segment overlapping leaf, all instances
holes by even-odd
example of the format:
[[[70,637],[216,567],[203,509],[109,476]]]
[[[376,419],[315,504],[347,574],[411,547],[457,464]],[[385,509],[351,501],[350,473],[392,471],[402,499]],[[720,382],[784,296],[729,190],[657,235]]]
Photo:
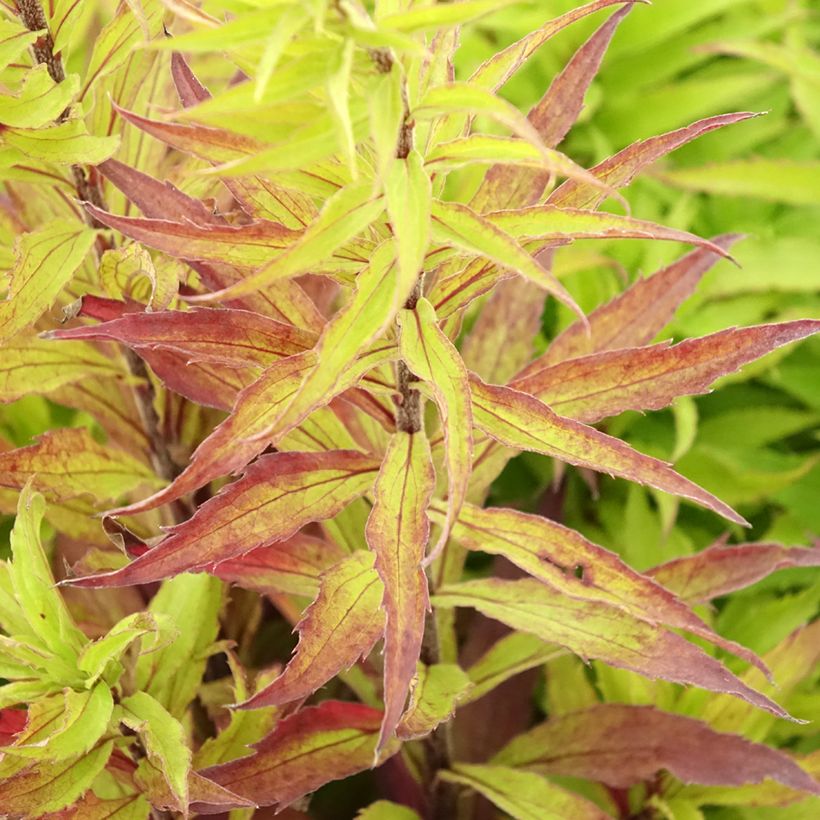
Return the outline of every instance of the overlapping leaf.
[[[549,455],[565,462],[622,477],[689,499],[737,523],[745,523],[744,519],[717,498],[673,470],[665,463],[640,453],[621,441],[571,419],[558,416],[547,405],[530,395],[511,388],[487,385],[472,374],[471,387],[475,425],[504,445]]]
[[[259,805],[276,805],[283,808],[328,782],[350,776],[371,766],[382,717],[380,711],[359,704],[325,700],[321,705],[306,708],[279,723],[274,731],[256,746],[253,756],[205,770],[204,774],[219,784]],[[381,754],[385,756],[396,751],[398,744],[394,741]]]
[[[532,579],[513,581],[497,579],[486,579],[442,586],[433,597],[433,603],[441,608],[471,607],[513,628],[534,634],[549,642],[560,644],[583,658],[596,658],[616,667],[628,669],[646,676],[691,684],[714,691],[730,693],[780,717],[787,716],[783,709],[767,697],[744,683],[719,662],[676,634],[638,619],[620,608],[598,602],[590,602],[568,596]]]
[[[663,408],[679,396],[703,393],[717,379],[781,346],[817,333],[820,329],[820,322],[813,320],[798,320],[792,322],[726,330],[705,337],[686,340],[676,345],[662,344],[608,351],[572,359],[544,369],[532,370],[509,386],[537,397],[561,414],[589,423],[628,410],[654,410]]]
[[[341,671],[351,667],[359,658],[367,655],[384,630],[384,614],[380,608],[384,590],[373,565],[374,554],[362,550],[354,553],[324,573],[320,580],[319,594],[298,625],[300,640],[293,658],[280,676],[242,704],[246,708],[283,704],[304,699]]]
[[[368,457],[354,451],[334,451],[327,453],[277,453],[260,458],[246,470],[243,476],[200,507],[190,520],[173,528],[166,537],[149,551],[120,570],[83,578],[71,579],[71,583],[87,586],[121,586],[162,579],[182,572],[207,569],[263,545],[288,538],[309,522],[334,516],[348,503],[363,493],[372,482],[377,465]]]
[[[493,763],[540,772],[588,778],[615,787],[628,787],[638,782],[652,778],[657,771],[666,769],[685,782],[706,784],[739,785],[759,782],[769,778],[802,791],[819,794],[820,786],[785,753],[746,740],[737,736],[716,732],[701,721],[660,711],[651,707],[605,704],[554,719],[515,739],[495,756]]]

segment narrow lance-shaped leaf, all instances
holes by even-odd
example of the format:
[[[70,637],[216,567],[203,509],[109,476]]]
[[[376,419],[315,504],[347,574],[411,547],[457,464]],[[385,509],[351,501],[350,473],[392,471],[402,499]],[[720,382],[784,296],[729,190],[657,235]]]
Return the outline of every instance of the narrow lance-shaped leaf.
[[[428,300],[420,298],[413,310],[403,310],[400,314],[400,353],[410,370],[418,377],[429,384],[438,407],[444,430],[449,491],[446,519],[438,542],[425,561],[433,561],[444,547],[464,501],[469,480],[472,458],[472,415],[469,383],[466,368],[457,350],[438,326],[433,308]]]
[[[705,602],[751,585],[778,570],[793,567],[820,566],[820,547],[808,548],[790,548],[774,543],[757,543],[734,545],[718,544],[693,555],[672,560],[647,571],[649,575],[684,599],[693,603]]]
[[[25,816],[40,817],[70,806],[88,790],[97,776],[104,768],[111,755],[114,742],[110,740],[93,749],[87,754],[47,766],[33,766],[0,782],[0,799],[4,808]]]
[[[744,112],[714,116],[701,120],[683,128],[639,142],[629,146],[591,169],[592,173],[613,188],[619,188],[628,185],[640,171],[676,149],[698,137],[713,130],[758,116],[753,113]],[[550,194],[546,203],[564,208],[597,208],[605,196],[586,185],[575,180],[568,180]]]
[[[429,534],[429,522],[426,511],[435,486],[435,477],[428,442],[422,430],[415,433],[396,432],[390,440],[374,489],[374,503],[365,530],[367,543],[376,555],[376,568],[384,585],[383,607],[386,611],[384,681],[385,712],[377,748],[380,754],[393,735],[401,716],[420,653],[428,601],[427,580],[422,564]]]
[[[511,269],[539,285],[569,307],[583,319],[583,314],[564,287],[508,234],[484,217],[466,206],[455,203],[446,203],[435,201],[432,206],[433,232],[438,239],[489,259],[504,268]]]
[[[581,534],[547,518],[504,508],[484,509],[467,503],[453,531],[453,537],[467,549],[504,556],[525,571],[557,590],[579,599],[603,602],[620,607],[634,616],[648,622],[686,630],[707,640],[766,670],[764,665],[755,654],[715,633],[684,603],[657,582],[635,571],[615,554],[585,539]]]
[[[510,767],[459,763],[450,770],[443,771],[440,775],[445,781],[466,786],[484,796],[503,812],[516,820],[565,820],[570,817],[574,820],[607,820],[610,816],[593,803],[574,793],[562,788],[537,774],[518,770]]]
[[[96,233],[80,224],[66,220],[55,220],[40,229],[23,235],[15,245],[15,264],[10,273],[10,285],[7,297],[0,305],[0,342],[9,339],[21,330],[35,322],[44,311],[49,308],[64,287],[71,279],[95,241]]]
[[[283,409],[265,428],[254,432],[254,438],[276,438],[299,423],[314,409],[327,403],[350,384],[345,376],[361,352],[391,324],[399,307],[406,299],[415,282],[404,283],[396,273],[392,242],[381,243],[375,251],[370,264],[356,276],[356,289],[349,302],[327,323],[318,344],[316,365],[306,376],[292,400],[282,405]]]
[[[431,184],[419,152],[413,149],[406,158],[394,160],[388,169],[384,181],[384,187],[387,209],[395,239],[400,280],[399,289],[403,294],[409,294],[419,277],[430,240],[430,215],[432,196]]]
[[[46,338],[119,341],[133,348],[164,348],[176,351],[201,361],[243,366],[267,366],[279,359],[299,354],[313,347],[317,336],[309,331],[271,319],[255,312],[233,309],[193,309],[188,311],[169,310],[126,314],[120,318],[98,324],[50,332]]]
[[[717,732],[704,723],[689,717],[663,712],[652,707],[615,704],[603,704],[547,721],[513,740],[494,757],[494,763],[546,773],[597,780],[615,788],[627,788],[639,782],[651,779],[659,770],[666,769],[684,782],[720,785],[740,785],[760,782],[767,777],[801,791],[819,794],[819,784],[785,753],[747,740],[738,736]]]
[[[86,211],[97,221],[124,234],[130,238],[177,258],[228,264],[246,268],[254,268],[267,263],[281,254],[282,250],[295,242],[299,234],[275,222],[259,221],[240,226],[207,224],[202,225],[191,222],[179,222],[138,217],[123,217],[105,211],[87,202]]]
[[[262,263],[259,269],[221,291],[197,297],[198,301],[208,301],[235,298],[252,292],[279,279],[291,277],[307,271],[330,258],[344,245],[352,240],[380,216],[385,207],[384,198],[373,196],[372,183],[364,182],[349,185],[341,189],[329,199],[316,219],[287,250]]]
[[[373,566],[374,554],[360,549],[322,574],[318,597],[308,608],[297,627],[300,637],[295,653],[281,675],[242,704],[243,709],[285,704],[308,697],[341,671],[348,669],[358,660],[368,654],[384,630],[384,615],[381,606],[384,588]]]
[[[494,55],[477,68],[470,78],[470,82],[483,88],[496,90],[506,83],[519,68],[549,39],[563,29],[586,16],[609,6],[631,1],[629,0],[593,0],[595,1],[574,9],[548,22],[538,29]]]
[[[120,570],[67,581],[82,586],[122,586],[162,579],[182,572],[208,569],[262,545],[290,537],[307,523],[336,515],[345,505],[364,492],[372,481],[376,466],[370,458],[353,451],[335,451],[327,453],[276,453],[260,458],[249,467],[243,476],[200,507],[190,520],[171,529],[166,537],[150,550]]]
[[[0,486],[22,488],[30,477],[33,489],[47,494],[55,499],[66,499],[87,493],[99,499],[110,499],[130,491],[142,483],[156,486],[160,483],[148,466],[111,447],[104,447],[95,441],[87,429],[83,428],[61,428],[44,433],[34,445],[0,453]]]
[[[361,704],[326,701],[319,705],[306,708],[279,722],[273,732],[255,747],[255,755],[205,770],[203,774],[221,785],[259,805],[277,805],[283,808],[328,782],[346,777],[371,767],[383,713]],[[399,746],[394,741],[386,752],[395,753]]]
[[[589,423],[629,410],[654,410],[664,408],[679,396],[704,393],[715,380],[783,345],[808,337],[820,331],[820,320],[798,320],[797,321],[721,331],[702,338],[689,339],[671,347],[668,343],[636,348],[607,351],[570,360],[532,372],[510,383],[510,387],[535,396],[562,414]]]
[[[704,247],[721,256],[729,256],[728,252],[722,247],[688,232],[670,228],[632,217],[556,206],[547,204],[511,210],[497,211],[484,215],[484,219],[517,241],[538,240],[545,241],[587,238],[611,239],[628,238],[663,240],[688,243]]]
[[[470,378],[475,425],[502,444],[551,456],[568,463],[621,477],[687,498],[737,523],[746,524],[745,520],[729,507],[711,494],[677,473],[666,463],[640,453],[624,442],[571,419],[556,415],[547,405],[530,395],[511,388],[487,385],[473,374]]]
[[[516,378],[520,379],[546,366],[604,350],[633,347],[650,344],[671,320],[680,304],[692,294],[703,276],[720,258],[716,253],[698,247],[672,264],[645,278],[640,278],[621,294],[588,315],[588,328],[579,322],[573,323],[553,340],[544,354],[525,368]],[[727,250],[741,237],[737,234],[724,234],[711,241]]]
[[[498,620],[514,629],[532,633],[551,643],[558,643],[583,658],[595,658],[616,667],[628,669],[648,677],[695,685],[705,689],[734,695],[780,717],[788,717],[787,713],[773,701],[744,683],[719,662],[699,648],[673,632],[634,617],[623,609],[600,601],[586,601],[569,596],[533,579],[516,580],[486,579],[442,586],[433,597],[433,604],[441,608],[472,607],[488,617]]]
[[[311,350],[275,362],[253,383],[239,393],[231,415],[210,434],[196,450],[188,467],[167,488],[144,500],[112,512],[112,514],[131,514],[147,510],[176,499],[216,478],[240,470],[273,441],[267,432],[302,385],[305,376],[316,363],[315,355]],[[338,386],[340,391],[352,386],[373,366],[392,357],[394,348],[391,344],[363,356],[357,363],[346,372]],[[279,439],[290,430],[280,425],[277,432]]]

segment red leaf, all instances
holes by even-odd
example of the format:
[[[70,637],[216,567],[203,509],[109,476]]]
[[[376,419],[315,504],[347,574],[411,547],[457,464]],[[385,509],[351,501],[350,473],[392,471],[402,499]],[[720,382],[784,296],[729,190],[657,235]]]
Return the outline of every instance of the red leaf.
[[[195,76],[181,54],[174,52],[171,59],[171,71],[174,84],[181,103],[185,108],[190,107],[211,97],[208,91]]]
[[[330,781],[344,778],[371,767],[382,713],[369,707],[354,703],[326,701],[316,706],[307,708],[280,722],[271,734],[255,746],[256,753],[252,756],[205,770],[203,774],[221,785],[259,805],[277,805],[282,808]],[[394,742],[388,751],[394,754],[399,745]]]
[[[267,366],[276,360],[300,353],[313,347],[317,339],[314,333],[266,317],[254,312],[234,309],[219,310],[195,308],[189,311],[170,310],[127,314],[120,318],[97,325],[55,331],[49,334],[49,338],[119,341],[133,348],[166,348],[197,360],[228,365],[251,366]]]
[[[727,545],[719,543],[701,552],[670,561],[647,571],[649,575],[684,599],[693,603],[701,603],[751,585],[781,568],[820,566],[820,547],[808,548],[789,548],[773,543],[754,543],[738,545]]]
[[[641,170],[685,144],[710,131],[758,116],[754,113],[743,112],[715,116],[701,120],[683,128],[634,143],[591,169],[592,173],[607,185],[616,188],[628,185]],[[574,180],[567,180],[547,197],[547,203],[561,207],[584,208],[597,208],[607,194]]]
[[[202,505],[191,519],[170,529],[168,535],[148,552],[120,570],[82,578],[68,579],[67,583],[90,587],[123,586],[159,580],[187,571],[213,570],[222,561],[242,555],[260,546],[289,538],[307,523],[334,516],[350,502],[365,492],[372,481],[377,465],[369,458],[355,451],[333,451],[322,453],[277,453],[261,457],[249,467],[241,478],[224,488],[219,494]]]
[[[291,245],[300,234],[275,222],[259,220],[250,224],[237,226],[209,224],[203,225],[191,222],[180,222],[158,219],[117,216],[86,202],[86,211],[99,222],[122,233],[130,238],[177,258],[227,264],[247,268],[255,268],[270,262],[281,254],[281,250]]]
[[[571,419],[557,415],[547,405],[530,395],[508,387],[488,385],[472,374],[471,381],[475,425],[504,445],[551,456],[567,463],[620,477],[689,499],[737,523],[746,524],[745,520],[728,506],[702,488],[677,473],[666,463],[638,452],[625,442]]]
[[[784,753],[730,734],[716,732],[703,722],[684,716],[663,712],[648,706],[604,704],[545,722],[515,739],[494,758],[495,763],[552,774],[596,780],[616,788],[626,788],[652,777],[664,768],[684,782],[708,785],[740,785],[760,782],[769,778],[801,791],[820,794],[820,785]]]
[[[427,578],[422,565],[429,534],[429,522],[426,511],[435,486],[435,477],[428,442],[423,432],[410,433],[396,432],[390,441],[374,489],[374,502],[365,530],[367,542],[376,555],[376,568],[384,584],[384,608],[387,614],[385,633],[384,689],[385,711],[378,746],[380,752],[393,735],[401,717],[420,652],[428,603]]]
[[[503,556],[531,575],[563,593],[580,599],[602,601],[617,606],[647,622],[685,630],[709,641],[766,670],[765,666],[754,653],[714,632],[681,600],[661,585],[662,579],[652,579],[632,569],[616,554],[587,540],[579,533],[544,517],[502,508],[483,509],[469,504],[464,506],[461,516],[453,531],[453,537],[467,549]]]
[[[239,557],[220,562],[214,569],[213,573],[224,581],[265,594],[282,593],[314,597],[319,589],[319,578],[323,572],[345,557],[345,553],[333,543],[300,532],[289,539],[255,549]]]
[[[715,380],[783,345],[805,338],[820,331],[820,320],[799,320],[788,322],[722,331],[705,337],[686,340],[673,346],[668,343],[598,353],[566,361],[531,373],[510,383],[510,387],[535,396],[563,415],[589,423],[629,410],[655,410],[665,408],[678,396],[704,393]]]
[[[243,708],[280,705],[306,698],[343,670],[348,669],[361,658],[366,657],[384,630],[384,612],[380,609],[383,592],[383,587],[373,566],[373,554],[360,549],[322,574],[318,596],[307,609],[297,627],[300,637],[293,657],[281,675],[242,704]]]
[[[574,322],[553,341],[545,353],[529,365],[515,378],[520,379],[545,367],[569,359],[607,350],[649,345],[673,317],[680,304],[691,295],[702,277],[720,258],[717,253],[699,247],[667,267],[646,278],[640,278],[623,293],[588,315],[588,328],[579,322]],[[727,250],[741,237],[737,234],[727,234],[715,238],[712,242]]]
[[[632,5],[626,5],[617,11],[583,44],[552,83],[546,93],[528,114],[528,118],[541,137],[546,147],[553,148],[561,142],[577,119],[583,108],[584,97],[599,68],[605,52],[619,24],[632,9]],[[479,189],[470,204],[477,212],[491,208],[527,206],[538,202],[550,179],[550,173],[499,163],[488,170]]]

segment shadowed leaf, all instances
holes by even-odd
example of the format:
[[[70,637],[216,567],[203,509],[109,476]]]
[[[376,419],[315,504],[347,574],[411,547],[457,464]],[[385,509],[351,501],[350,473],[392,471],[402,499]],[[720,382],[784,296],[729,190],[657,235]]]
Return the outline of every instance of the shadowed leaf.
[[[397,728],[397,737],[407,740],[426,736],[440,724],[451,719],[459,703],[468,695],[472,685],[467,674],[457,664],[435,664],[429,667],[419,663],[416,681],[411,693],[411,697],[408,707]]]
[[[512,741],[493,759],[495,763],[546,773],[588,778],[601,781],[612,787],[628,787],[640,781],[651,779],[660,769],[666,769],[684,782],[708,785],[740,785],[759,782],[769,778],[802,791],[820,794],[820,786],[783,752],[750,742],[738,736],[720,733],[698,720],[657,710],[651,707],[607,704],[597,706],[548,721]]]

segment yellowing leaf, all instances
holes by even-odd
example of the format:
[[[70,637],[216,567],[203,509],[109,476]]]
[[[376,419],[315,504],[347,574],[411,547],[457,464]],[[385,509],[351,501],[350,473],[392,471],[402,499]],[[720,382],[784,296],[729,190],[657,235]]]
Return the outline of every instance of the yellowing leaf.
[[[419,663],[416,681],[411,693],[410,703],[397,728],[398,737],[407,740],[426,736],[441,723],[451,718],[457,706],[468,694],[472,685],[466,673],[457,664],[435,664],[429,667]]]
[[[223,786],[259,805],[277,805],[282,808],[330,781],[346,777],[371,767],[382,712],[353,702],[325,701],[317,706],[307,707],[279,722],[273,732],[255,746],[255,755],[204,770],[204,774]],[[398,744],[393,741],[388,751],[392,754],[398,750]]]
[[[451,770],[442,772],[440,776],[446,781],[466,786],[484,796],[503,812],[516,820],[565,820],[570,817],[579,820],[607,820],[610,816],[593,803],[574,793],[565,789],[534,773],[503,766],[458,763]]]
[[[384,680],[385,711],[377,749],[381,751],[393,735],[401,717],[420,653],[428,604],[427,578],[421,566],[429,534],[429,522],[426,511],[434,489],[435,479],[428,442],[423,431],[414,433],[396,432],[391,438],[374,489],[374,504],[365,529],[368,546],[376,553],[376,568],[384,585],[384,608],[386,612]]]
[[[360,549],[325,572],[321,578],[318,596],[306,611],[298,626],[300,637],[294,656],[280,676],[241,705],[246,708],[284,704],[306,698],[341,671],[349,668],[358,660],[368,654],[384,629],[384,615],[381,606],[384,588],[373,566],[374,554]]]
[[[56,84],[48,73],[48,67],[44,64],[39,64],[25,74],[19,93],[14,96],[0,95],[0,124],[16,128],[38,128],[47,124],[56,119],[68,106],[79,89],[79,76],[70,74],[62,83]]]
[[[471,381],[475,425],[502,444],[541,453],[569,463],[618,476],[687,498],[737,523],[747,523],[737,513],[714,496],[674,471],[666,463],[639,453],[624,442],[571,419],[558,416],[545,404],[529,395],[510,388],[487,385],[473,375]]]
[[[380,178],[385,179],[388,170],[395,159],[399,135],[405,116],[403,97],[403,80],[400,62],[393,61],[388,73],[378,78],[368,99],[370,119],[370,130],[375,147]],[[388,212],[390,212],[390,195],[387,191]]]
[[[19,239],[15,247],[15,264],[10,274],[11,282],[6,300],[0,303],[0,342],[9,339],[21,330],[34,323],[45,310],[49,308],[64,287],[71,279],[95,241],[95,232],[78,223],[65,220],[55,220],[37,231],[25,234]]]
[[[99,499],[112,499],[146,482],[156,485],[160,483],[149,467],[120,451],[98,444],[91,436],[86,428],[61,428],[43,434],[35,445],[0,453],[0,486],[22,488],[28,479],[32,478],[32,488],[53,498],[63,500],[87,493]]]
[[[150,761],[160,769],[179,802],[178,806],[180,810],[186,810],[188,805],[188,777],[191,766],[191,751],[187,744],[184,728],[159,702],[144,692],[136,692],[120,700],[122,722],[138,734]]]
[[[444,433],[449,486],[447,516],[438,543],[426,560],[431,561],[439,554],[445,545],[465,498],[472,464],[472,414],[469,382],[466,368],[458,352],[437,324],[435,313],[429,301],[421,297],[413,310],[403,310],[400,315],[401,332],[400,341],[401,356],[412,372],[430,386],[441,416]]]
[[[27,484],[20,494],[16,520],[10,536],[12,556],[10,574],[15,596],[21,607],[32,633],[38,636],[46,647],[70,664],[76,661],[77,656],[87,641],[84,635],[75,625],[63,599],[54,585],[54,579],[40,539],[40,528],[45,508],[44,499]]]
[[[338,56],[338,63],[327,79],[327,96],[329,108],[336,122],[337,138],[341,154],[346,160],[352,176],[355,180],[357,175],[356,156],[356,140],[350,114],[349,101],[351,75],[353,64],[355,45],[353,40],[347,40]]]
[[[348,503],[363,493],[372,482],[376,466],[370,458],[354,451],[334,451],[322,453],[276,453],[260,458],[249,467],[242,478],[230,484],[216,496],[200,506],[192,518],[173,528],[160,543],[122,569],[103,574],[71,579],[71,583],[83,586],[122,586],[170,577],[181,572],[207,570],[222,561],[245,553],[256,547],[288,538],[309,522],[334,516]]]
[[[551,273],[544,268],[512,237],[483,216],[460,204],[434,201],[432,206],[433,232],[438,239],[489,259],[502,267],[518,273],[542,287],[582,317],[583,313],[566,290]]]
[[[390,166],[383,181],[388,212],[396,244],[400,278],[400,291],[408,295],[420,275],[430,239],[431,184],[419,153],[413,149],[406,158],[396,159]]]
[[[93,781],[106,765],[113,748],[113,741],[108,740],[87,754],[47,766],[36,765],[0,782],[0,800],[5,810],[31,817],[41,817],[69,806],[91,787]]]

